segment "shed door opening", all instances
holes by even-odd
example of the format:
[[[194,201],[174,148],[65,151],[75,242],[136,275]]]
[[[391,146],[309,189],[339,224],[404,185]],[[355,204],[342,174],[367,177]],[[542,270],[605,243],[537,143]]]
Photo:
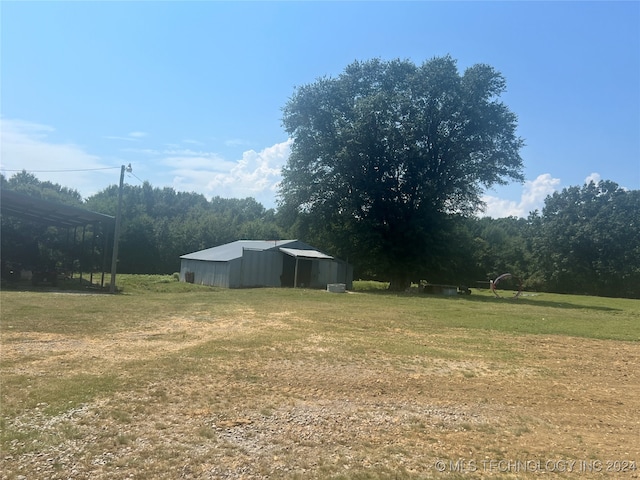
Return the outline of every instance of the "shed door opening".
[[[304,259],[297,257],[298,264],[297,271],[297,287],[310,287],[311,283],[312,264],[312,260]]]
[[[282,273],[280,278],[282,287],[294,287],[295,269],[296,261],[295,257],[288,255],[283,255],[283,268]]]
[[[311,285],[312,269],[312,260],[288,255],[284,255],[283,260],[283,270],[281,276],[281,287],[308,287]]]

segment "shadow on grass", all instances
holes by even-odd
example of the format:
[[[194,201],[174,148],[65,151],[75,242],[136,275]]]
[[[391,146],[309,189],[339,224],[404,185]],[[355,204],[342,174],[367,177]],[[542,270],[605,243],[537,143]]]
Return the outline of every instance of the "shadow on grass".
[[[520,296],[514,299],[512,292],[500,292],[503,298],[499,298],[493,295],[464,295],[448,296],[433,294],[426,294],[413,290],[409,292],[397,292],[379,289],[372,289],[370,290],[358,290],[357,293],[363,293],[384,296],[433,299],[434,298],[456,301],[486,303],[498,303],[505,302],[517,304],[555,308],[580,310],[584,309],[588,310],[608,312],[621,311],[624,309],[600,305],[589,305],[567,302],[540,299],[536,296],[541,294],[525,292]],[[532,297],[526,295],[537,295]]]
[[[76,277],[69,279],[61,279],[54,283],[42,283],[34,285],[29,280],[9,281],[3,280],[0,284],[0,291],[38,292],[51,293],[71,292],[72,293],[109,293],[109,285],[103,286],[96,282],[96,280],[91,281],[85,278]]]
[[[511,296],[511,297],[498,298],[494,296],[478,296],[471,295],[460,298],[461,300],[483,302],[508,302],[518,304],[566,309],[584,309],[598,311],[604,311],[608,312],[615,311],[622,311],[622,309],[607,306],[597,305],[589,305],[540,299],[535,297],[531,298],[522,296],[515,298]]]

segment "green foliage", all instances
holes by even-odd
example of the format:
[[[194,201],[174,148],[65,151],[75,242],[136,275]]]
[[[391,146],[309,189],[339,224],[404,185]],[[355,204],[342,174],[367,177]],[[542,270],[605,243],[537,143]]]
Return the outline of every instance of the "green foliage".
[[[383,291],[387,290],[389,285],[388,282],[381,282],[370,280],[359,280],[353,282],[353,290],[359,292],[370,292]]]
[[[570,187],[547,198],[541,216],[532,218],[536,225],[532,249],[537,262],[536,267],[548,290],[566,293],[585,293],[608,296],[620,296],[640,298],[640,219],[640,191],[627,191],[610,181],[601,181],[597,184],[591,182],[580,187]]]
[[[34,175],[24,170],[15,174],[7,180],[4,175],[0,175],[0,183],[1,187],[34,197],[78,207],[83,205],[81,194],[76,190],[65,187],[46,181],[42,182]]]
[[[477,275],[477,279],[494,279],[502,273],[510,273],[524,279],[528,278],[529,272],[527,244],[528,224],[526,220],[513,217],[496,219],[486,218],[476,219],[467,223],[473,239],[474,257]]]
[[[391,278],[391,285],[403,290],[412,278],[441,267],[451,257],[454,223],[447,218],[451,215],[472,213],[479,206],[482,187],[505,183],[509,179],[522,180],[519,150],[523,142],[515,135],[516,117],[498,98],[505,88],[504,78],[488,65],[475,65],[460,75],[453,58],[433,58],[418,67],[407,60],[354,62],[336,79],[324,78],[298,89],[284,109],[284,126],[293,139],[292,152],[283,173],[281,193],[283,209],[294,218],[300,231],[363,267],[367,271]]]
[[[174,272],[180,268],[179,257],[184,254],[241,239],[283,239],[283,230],[277,225],[274,211],[266,209],[253,198],[240,199],[215,197],[209,201],[202,195],[194,193],[176,192],[171,188],[154,188],[147,181],[141,186],[124,185],[122,231],[120,239],[119,271],[126,273],[146,273],[153,274]],[[117,206],[117,188],[110,187],[87,199],[87,206],[94,210],[114,214]]]
[[[532,290],[620,297],[640,298],[640,223],[638,215],[640,208],[640,191],[627,191],[610,181],[602,181],[597,184],[593,183],[567,188],[546,198],[542,213],[532,212],[528,219],[507,218],[497,219],[484,218],[469,221],[466,225],[474,239],[474,259],[479,278],[491,279],[502,273],[509,272],[521,278],[526,289]]]

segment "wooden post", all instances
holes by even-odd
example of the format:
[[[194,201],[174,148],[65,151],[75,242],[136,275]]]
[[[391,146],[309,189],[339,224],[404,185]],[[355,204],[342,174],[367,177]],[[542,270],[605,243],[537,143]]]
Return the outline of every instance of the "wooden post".
[[[114,232],[114,238],[112,254],[111,274],[110,289],[110,293],[114,293],[116,285],[116,275],[118,252],[119,234],[121,219],[123,189],[124,175],[126,167],[122,164],[119,185],[118,202]],[[131,167],[129,164],[128,171],[131,171]]]

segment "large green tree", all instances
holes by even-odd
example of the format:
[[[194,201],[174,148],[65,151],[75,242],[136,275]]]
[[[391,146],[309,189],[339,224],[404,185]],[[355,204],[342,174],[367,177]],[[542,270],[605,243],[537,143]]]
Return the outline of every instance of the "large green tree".
[[[447,56],[433,59],[418,66],[407,60],[353,62],[336,78],[322,78],[313,83],[297,88],[283,110],[283,125],[293,140],[291,155],[284,169],[280,193],[281,211],[295,219],[302,232],[325,239],[326,244],[364,270],[392,280],[390,288],[404,289],[410,280],[429,275],[451,254],[451,215],[472,213],[482,206],[481,196],[484,188],[506,183],[509,179],[522,180],[522,162],[519,151],[524,142],[516,135],[517,118],[499,98],[505,89],[505,79],[490,66],[478,64],[470,67],[461,75],[454,60]]]

